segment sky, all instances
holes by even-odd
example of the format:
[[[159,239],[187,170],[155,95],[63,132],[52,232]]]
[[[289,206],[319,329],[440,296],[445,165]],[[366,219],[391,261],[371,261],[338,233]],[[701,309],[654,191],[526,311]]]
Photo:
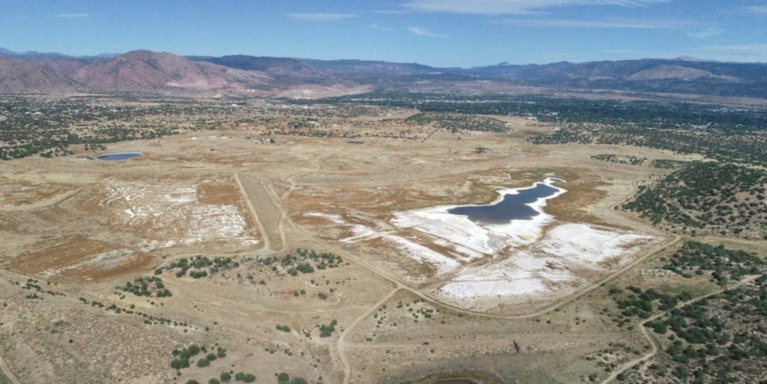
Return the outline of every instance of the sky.
[[[235,54],[324,59],[355,59],[411,62],[444,67],[467,67],[505,63],[517,64],[678,57],[685,56],[718,61],[767,62],[767,0],[374,0],[22,0],[0,0],[0,47],[15,51],[57,52],[74,55],[92,55],[144,49],[187,55],[221,56]]]

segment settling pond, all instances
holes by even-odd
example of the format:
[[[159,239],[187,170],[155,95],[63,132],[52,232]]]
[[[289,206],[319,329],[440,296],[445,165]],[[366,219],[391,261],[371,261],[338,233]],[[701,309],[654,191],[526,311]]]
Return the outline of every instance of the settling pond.
[[[553,178],[549,178],[542,182],[535,183],[532,187],[515,189],[506,193],[500,201],[487,205],[462,206],[449,209],[447,212],[454,215],[463,215],[473,222],[478,223],[494,225],[500,225],[507,224],[514,220],[530,220],[543,212],[533,207],[533,203],[555,197],[563,192],[563,189],[555,187],[549,184],[556,182],[563,182],[563,180]]]
[[[137,157],[142,155],[142,153],[136,152],[129,152],[125,153],[114,153],[95,156],[95,158],[99,160],[110,161],[118,161],[132,158]]]

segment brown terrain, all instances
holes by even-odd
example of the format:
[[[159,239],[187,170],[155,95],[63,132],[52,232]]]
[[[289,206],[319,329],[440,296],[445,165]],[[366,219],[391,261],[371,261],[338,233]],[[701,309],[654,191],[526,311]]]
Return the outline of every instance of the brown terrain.
[[[179,56],[168,53],[156,53],[148,51],[133,51],[104,62],[95,62],[77,70],[71,77],[76,81],[94,89],[111,90],[115,89],[124,90],[137,90],[150,88],[179,88],[204,90],[234,88],[241,89],[250,88],[264,84],[269,80],[268,76],[256,71],[245,71],[235,70],[203,62],[195,62]]]
[[[441,378],[468,378],[485,383],[575,383],[609,379],[600,360],[623,366],[653,351],[644,331],[614,322],[603,313],[610,300],[607,286],[655,283],[706,295],[717,288],[707,281],[654,273],[680,240],[613,208],[634,194],[637,181],[672,172],[648,166],[652,159],[689,160],[688,156],[653,149],[603,145],[533,146],[524,137],[548,132],[555,127],[508,116],[494,116],[507,126],[507,132],[451,131],[430,125],[409,125],[402,120],[416,111],[372,107],[351,113],[343,108],[327,107],[316,112],[318,127],[334,133],[328,137],[310,137],[310,127],[280,134],[302,109],[233,110],[220,118],[222,128],[211,132],[181,129],[179,135],[109,144],[100,152],[142,152],[140,157],[114,162],[86,159],[94,151],[78,149],[74,156],[53,158],[29,157],[0,163],[0,302],[0,373],[0,383],[168,383],[205,382],[226,372],[254,374],[258,383],[274,382],[281,371],[314,383],[432,383]],[[396,219],[403,213],[448,205],[485,204],[497,199],[497,189],[526,187],[551,176],[562,178],[566,193],[548,201],[542,210],[552,218],[540,227],[540,234],[518,235],[491,252],[466,250],[471,245],[417,226],[400,226]],[[169,56],[139,52],[141,64],[126,70],[120,84],[131,87],[152,62],[168,70],[167,76],[145,77],[154,84],[193,84],[199,80],[181,73],[209,74],[213,64],[188,63]],[[172,368],[173,350],[193,344],[207,349],[189,360],[190,367]],[[590,158],[605,152],[649,159],[641,166],[607,163]],[[104,63],[81,68],[77,73],[107,76],[109,65]],[[466,294],[489,285],[506,293],[488,296]],[[312,251],[339,256],[340,262],[300,255]],[[225,355],[198,366],[199,359],[225,348]],[[362,144],[352,144],[341,135],[359,135]],[[595,238],[600,244],[575,243],[578,237]],[[519,290],[518,278],[539,290]],[[225,80],[203,80],[204,86],[223,85]],[[146,284],[146,294],[137,295],[130,289]],[[608,243],[622,236],[629,238],[625,243]],[[147,280],[160,277],[162,288]],[[490,150],[479,155],[474,149],[481,146]],[[275,144],[255,141],[271,137]],[[763,250],[764,241],[750,244]],[[556,237],[565,230],[572,238]]]

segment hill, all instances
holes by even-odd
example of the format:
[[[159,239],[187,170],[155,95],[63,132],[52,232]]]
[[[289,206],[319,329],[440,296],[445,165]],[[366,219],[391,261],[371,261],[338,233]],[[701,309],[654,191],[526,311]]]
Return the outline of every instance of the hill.
[[[126,91],[151,89],[178,88],[200,90],[223,89],[242,89],[262,85],[269,81],[269,77],[259,71],[243,71],[203,62],[197,62],[169,53],[158,53],[142,50],[127,53],[105,61],[96,61],[81,68],[72,75],[73,79],[93,89]]]
[[[275,94],[292,89],[310,89],[317,86],[328,87],[341,86],[341,92],[360,86],[382,87],[388,89],[404,89],[417,82],[425,80],[449,90],[453,86],[481,80],[496,84],[530,86],[577,91],[610,90],[645,93],[671,93],[715,96],[767,98],[767,64],[751,63],[726,63],[679,58],[675,59],[652,59],[575,63],[563,62],[541,65],[512,65],[504,63],[498,65],[467,68],[440,68],[414,63],[356,60],[323,60],[235,55],[219,57],[184,57],[168,53],[137,51],[115,56],[109,55],[74,57],[56,53],[16,52],[0,49],[0,57],[15,58],[15,62],[5,60],[5,73],[27,73],[27,77],[51,77],[45,73],[53,71],[66,83],[77,85],[83,89],[105,91],[163,91],[169,88],[201,91],[259,89]],[[39,90],[33,81],[29,87],[5,75],[7,84],[0,84],[0,88],[12,92],[28,92]],[[25,63],[36,63],[40,66],[30,66]]]
[[[74,88],[76,84],[71,78],[62,75],[50,67],[40,64],[21,59],[10,57],[0,57],[0,92],[5,93],[22,93],[37,92],[60,91]]]

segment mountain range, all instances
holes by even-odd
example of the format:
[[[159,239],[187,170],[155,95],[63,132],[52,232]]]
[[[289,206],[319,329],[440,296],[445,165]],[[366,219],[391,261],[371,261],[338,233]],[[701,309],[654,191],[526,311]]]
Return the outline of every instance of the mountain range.
[[[767,98],[767,64],[716,62],[683,57],[676,59],[650,59],[577,63],[562,62],[543,65],[511,65],[506,63],[470,68],[438,68],[420,64],[357,60],[321,60],[238,55],[218,57],[191,56],[186,57],[164,52],[160,53],[142,50],[125,53],[75,57],[58,53],[14,52],[0,48],[0,93],[23,93],[93,91],[106,92],[251,93],[262,96],[279,95],[319,95],[351,93],[378,88],[394,89],[418,82],[427,82],[446,85],[480,81],[511,85],[535,86],[560,90],[603,90]]]

